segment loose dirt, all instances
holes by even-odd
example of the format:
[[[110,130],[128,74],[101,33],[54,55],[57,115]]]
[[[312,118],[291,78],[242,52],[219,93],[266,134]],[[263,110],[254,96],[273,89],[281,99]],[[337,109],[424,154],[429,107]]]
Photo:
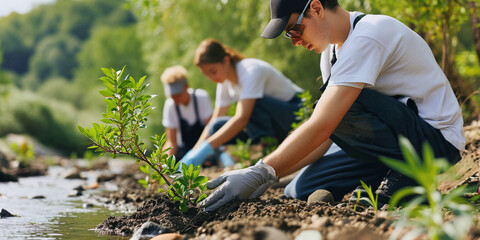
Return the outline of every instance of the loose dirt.
[[[355,211],[353,204],[347,201],[337,202],[331,205],[326,203],[311,203],[283,196],[283,187],[272,188],[259,198],[240,202],[233,202],[215,212],[209,213],[191,207],[187,213],[181,213],[177,203],[173,203],[163,194],[159,194],[154,191],[146,191],[133,179],[134,174],[128,174],[122,177],[117,177],[121,190],[115,193],[104,194],[103,199],[112,203],[134,203],[138,209],[133,213],[117,217],[110,217],[96,227],[96,231],[101,234],[130,235],[145,222],[152,221],[183,235],[185,239],[267,239],[277,235],[279,230],[284,239],[295,239],[302,231],[311,229],[319,231],[324,239],[387,239],[393,231],[393,224],[395,217],[383,210],[375,212],[371,207],[357,206]],[[466,129],[467,143],[467,149],[461,161],[442,176],[443,181],[439,189],[445,193],[463,184],[478,185],[478,180],[480,152],[480,123],[474,123]],[[480,239],[480,219],[477,212],[475,225],[469,233],[467,239]],[[212,179],[220,175],[224,170],[217,167],[202,170],[202,174]],[[132,167],[129,171],[136,171],[136,167]]]

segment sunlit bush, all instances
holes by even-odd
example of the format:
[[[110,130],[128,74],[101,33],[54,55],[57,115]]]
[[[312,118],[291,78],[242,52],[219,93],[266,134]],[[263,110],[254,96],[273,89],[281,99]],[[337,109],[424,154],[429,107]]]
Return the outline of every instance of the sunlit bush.
[[[75,126],[78,113],[75,110],[72,105],[62,103],[44,98],[28,92],[21,92],[17,90],[13,90],[10,98],[5,101],[0,109],[0,137],[10,133],[28,134],[35,138],[46,145],[67,153],[74,151],[83,151],[84,147],[82,144],[86,139],[76,130]]]

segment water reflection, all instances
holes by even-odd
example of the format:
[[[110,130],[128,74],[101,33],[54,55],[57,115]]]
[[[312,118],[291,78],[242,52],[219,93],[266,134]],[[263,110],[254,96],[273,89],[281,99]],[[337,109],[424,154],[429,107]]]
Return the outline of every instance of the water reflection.
[[[5,209],[18,217],[12,217],[0,219],[0,239],[37,239],[41,240],[54,239],[129,239],[112,236],[98,236],[92,229],[110,215],[118,215],[123,214],[103,208],[96,207],[90,208],[83,208],[81,198],[77,197],[73,198],[68,196],[72,189],[80,185],[86,184],[85,180],[68,180],[60,177],[61,173],[64,169],[57,167],[50,167],[48,176],[20,178],[18,182],[0,183],[0,208]],[[36,196],[43,196],[46,198],[40,199],[31,199]]]

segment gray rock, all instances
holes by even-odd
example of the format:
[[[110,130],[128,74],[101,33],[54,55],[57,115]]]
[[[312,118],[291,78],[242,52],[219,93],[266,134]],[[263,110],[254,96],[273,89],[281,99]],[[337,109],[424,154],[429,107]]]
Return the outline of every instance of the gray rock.
[[[93,204],[89,203],[86,203],[82,204],[82,207],[85,208],[92,208],[95,206]]]
[[[322,240],[322,236],[320,232],[316,230],[304,230],[294,239],[297,240]]]
[[[42,195],[37,195],[30,197],[30,199],[45,199],[46,197]]]
[[[10,168],[10,161],[11,161],[6,154],[4,154],[1,150],[0,152],[0,168],[6,168],[6,169]]]
[[[318,189],[309,196],[307,201],[308,203],[319,202],[323,202],[331,204],[335,203],[334,202],[334,200],[332,194],[328,191],[324,189]]]
[[[15,216],[6,210],[2,208],[0,214],[0,219],[2,218],[13,217]]]
[[[76,197],[81,196],[83,195],[83,191],[77,190],[72,190],[68,195],[68,197]]]
[[[3,172],[1,168],[0,169],[0,182],[18,182],[18,177],[7,173]]]
[[[68,179],[85,179],[83,178],[82,178],[80,170],[76,168],[71,169],[67,170],[62,174],[62,176],[63,178]]]
[[[170,229],[153,222],[145,222],[140,228],[135,231],[131,239],[129,240],[147,240],[164,233],[173,233],[173,230]]]

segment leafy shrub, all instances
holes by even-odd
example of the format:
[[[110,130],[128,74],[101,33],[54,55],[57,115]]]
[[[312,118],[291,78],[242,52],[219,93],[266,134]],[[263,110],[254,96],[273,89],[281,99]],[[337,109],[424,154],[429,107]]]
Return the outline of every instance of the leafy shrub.
[[[20,166],[28,166],[34,159],[35,158],[33,149],[33,145],[29,144],[27,141],[23,141],[21,144],[13,143],[10,144],[11,149],[15,152],[17,157],[17,161],[19,162]]]
[[[54,100],[46,99],[32,93],[19,91],[12,88],[12,94],[6,101],[2,102],[2,107],[0,107],[0,137],[9,133],[28,134],[47,146],[55,148],[67,153],[75,151],[79,152],[83,151],[82,143],[85,139],[75,128],[77,112],[71,105],[66,104],[62,104]]]
[[[167,183],[168,187],[167,194],[174,201],[180,201],[180,211],[186,212],[189,206],[204,199],[207,195],[203,193],[206,189],[207,178],[199,175],[200,167],[181,165],[182,172],[177,171],[179,165],[176,161],[174,156],[166,153],[170,148],[162,149],[166,141],[165,134],[161,137],[157,135],[153,136],[152,141],[155,149],[148,157],[146,145],[140,139],[137,131],[146,127],[147,117],[153,109],[148,101],[155,96],[141,94],[148,85],[143,85],[145,76],[138,81],[129,76],[121,80],[124,68],[120,71],[102,68],[105,77],[100,78],[106,88],[99,92],[104,96],[107,106],[107,110],[103,115],[102,124],[93,123],[93,127],[89,128],[78,126],[80,132],[89,138],[93,144],[89,148],[102,153],[110,153],[114,159],[119,154],[129,155],[146,164],[139,169],[149,177],[140,182],[144,187],[148,187],[150,179],[156,180],[161,184]]]

